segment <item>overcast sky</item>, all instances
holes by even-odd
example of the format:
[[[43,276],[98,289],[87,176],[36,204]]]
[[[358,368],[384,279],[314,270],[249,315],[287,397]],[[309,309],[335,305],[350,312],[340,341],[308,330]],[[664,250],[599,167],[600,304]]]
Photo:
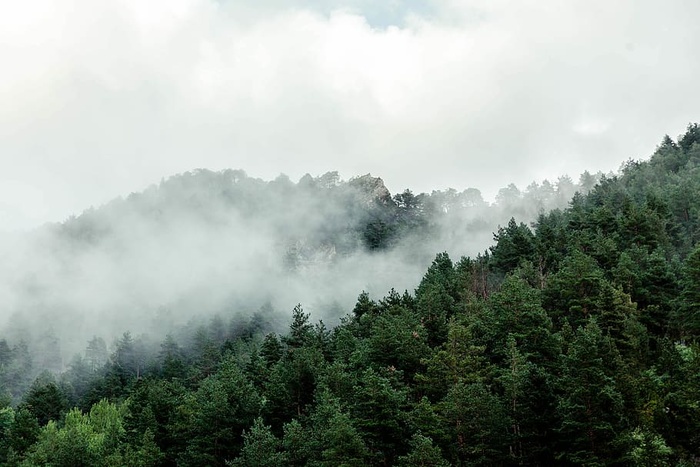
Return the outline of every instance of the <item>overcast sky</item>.
[[[565,172],[576,178],[582,171],[615,170],[626,158],[647,158],[666,132],[676,138],[690,121],[700,121],[698,0],[516,0],[375,1],[371,0],[166,0],[26,0],[0,3],[0,231],[29,228],[142,189],[166,176],[196,168],[239,168],[256,177],[271,179],[283,172],[296,180],[308,171],[315,175],[337,169],[345,179],[368,172],[383,177],[391,191],[477,187],[488,197],[512,181],[523,188],[532,180],[553,179]]]

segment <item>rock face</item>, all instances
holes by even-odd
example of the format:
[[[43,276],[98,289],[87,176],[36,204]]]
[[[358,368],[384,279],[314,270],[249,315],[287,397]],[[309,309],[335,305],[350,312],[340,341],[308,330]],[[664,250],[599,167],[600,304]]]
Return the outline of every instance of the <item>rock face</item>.
[[[372,177],[370,173],[348,180],[348,185],[357,189],[360,193],[364,195],[363,200],[367,205],[373,204],[375,202],[382,204],[389,204],[393,202],[391,194],[380,177]]]
[[[284,254],[284,266],[287,271],[308,271],[322,266],[331,264],[336,257],[337,253],[335,245],[331,243],[315,244],[304,239],[298,239],[288,245]]]

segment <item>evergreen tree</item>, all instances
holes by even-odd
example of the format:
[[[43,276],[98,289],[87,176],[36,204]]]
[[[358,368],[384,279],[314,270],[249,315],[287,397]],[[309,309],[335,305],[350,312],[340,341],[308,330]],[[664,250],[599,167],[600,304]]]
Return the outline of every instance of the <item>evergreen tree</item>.
[[[67,413],[64,424],[60,427],[54,421],[50,421],[41,431],[38,439],[29,452],[24,465],[91,466],[111,466],[124,464],[122,440],[125,433],[122,425],[123,409],[104,400],[94,405],[89,414],[83,415],[78,409],[74,409]]]
[[[177,411],[185,418],[178,423],[188,444],[185,452],[181,453],[179,461],[189,465],[223,465],[225,459],[234,459],[239,453],[242,446],[242,431],[251,425],[261,408],[262,401],[258,393],[232,359],[226,358],[216,373],[203,380],[197,391],[186,399],[184,405]]]
[[[602,271],[593,258],[578,251],[574,251],[571,255],[564,260],[559,271],[548,280],[547,285],[543,292],[543,303],[551,315],[561,324],[567,318],[574,327],[585,323],[590,316],[596,315],[598,311],[600,295],[605,287],[609,286]]]
[[[472,465],[497,465],[505,463],[508,459],[510,438],[507,418],[501,401],[486,385],[480,382],[467,384],[460,382],[451,388],[442,406],[442,417],[450,427],[451,445],[451,462]]]
[[[311,338],[313,326],[309,321],[309,314],[304,312],[300,303],[294,307],[292,314],[292,321],[289,334],[282,339],[285,344],[291,349],[299,348],[305,345]]]
[[[281,440],[277,439],[269,427],[264,424],[262,418],[258,417],[255,420],[252,427],[243,433],[244,444],[241,451],[241,455],[231,462],[227,462],[227,465],[233,466],[252,467],[274,467],[284,465],[287,463],[286,455],[280,451],[281,447]]]
[[[681,299],[677,317],[675,319],[676,325],[681,331],[682,337],[692,337],[695,341],[700,335],[700,245],[693,250],[686,260],[681,281]]]
[[[572,463],[594,465],[617,460],[621,454],[615,450],[616,435],[621,432],[623,418],[622,414],[623,400],[612,376],[614,368],[610,364],[615,361],[614,347],[610,341],[605,338],[600,328],[593,320],[586,325],[579,328],[576,332],[564,360],[564,372],[560,381],[562,391],[557,408],[560,419],[559,431],[561,444],[558,456],[561,460]]]
[[[413,467],[448,467],[450,464],[442,456],[440,448],[433,445],[432,439],[416,432],[412,437],[410,442],[411,450],[407,455],[398,457],[396,466]]]
[[[161,345],[161,349],[159,356],[162,377],[167,379],[180,378],[184,378],[186,374],[186,368],[182,350],[172,335],[168,334]]]
[[[426,366],[426,371],[417,375],[416,379],[420,393],[428,395],[432,401],[438,401],[445,397],[450,388],[460,382],[472,383],[483,381],[487,375],[487,364],[485,356],[485,346],[480,346],[475,344],[470,328],[458,323],[453,318],[448,325],[448,338],[446,343],[438,350],[432,353],[430,358],[425,360]]]
[[[356,427],[354,422],[350,416],[342,411],[338,401],[331,397],[329,393],[321,393],[314,412],[310,418],[312,426],[312,432],[316,434],[314,444],[316,452],[320,454],[317,465],[326,467],[330,467],[339,465],[360,467],[367,464],[369,457],[369,452]]]
[[[282,357],[282,347],[280,341],[275,333],[270,333],[265,336],[261,348],[260,355],[267,367],[269,368],[278,362]]]
[[[35,416],[26,408],[20,407],[11,415],[12,420],[5,432],[5,436],[2,442],[8,460],[20,458],[32,447],[37,440],[41,430],[38,422]]]
[[[517,224],[514,218],[511,218],[506,228],[500,227],[494,237],[496,245],[490,248],[491,254],[491,263],[495,268],[504,273],[512,271],[523,261],[533,261],[535,252],[535,240],[531,230],[523,223]]]
[[[55,379],[51,373],[45,371],[38,376],[23,399],[21,406],[30,411],[37,419],[40,425],[43,426],[50,420],[59,421],[62,417],[63,413],[68,409],[68,401],[65,395],[56,383]]]
[[[376,365],[401,371],[406,380],[410,381],[416,373],[422,369],[422,359],[429,355],[430,349],[427,343],[427,331],[417,314],[402,306],[397,305],[392,307],[391,311],[383,313],[373,321],[369,337],[367,341],[369,358]]]
[[[502,355],[510,352],[509,348],[503,345],[509,336],[513,338],[517,346],[529,361],[549,366],[555,360],[559,353],[559,348],[552,334],[552,321],[541,305],[540,291],[531,287],[527,282],[517,276],[511,275],[506,278],[499,291],[490,297],[489,303],[496,325],[494,330],[496,334],[493,346],[496,352]]]
[[[308,407],[313,401],[313,396],[319,377],[323,370],[324,364],[323,356],[318,349],[310,347],[302,347],[287,352],[284,356],[272,369],[266,389],[268,401],[264,408],[269,420],[273,423],[273,427],[278,427],[287,422],[308,412]]]
[[[352,393],[352,400],[350,408],[350,414],[360,434],[366,442],[375,463],[390,465],[394,461],[397,454],[403,450],[403,443],[407,437],[406,428],[405,412],[407,401],[406,391],[400,386],[398,382],[380,374],[369,368],[362,373]]]

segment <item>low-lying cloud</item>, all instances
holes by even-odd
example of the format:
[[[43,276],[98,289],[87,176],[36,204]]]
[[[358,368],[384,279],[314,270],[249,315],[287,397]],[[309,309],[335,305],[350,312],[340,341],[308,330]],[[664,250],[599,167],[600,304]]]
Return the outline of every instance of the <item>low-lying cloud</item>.
[[[269,180],[283,172],[296,179],[306,172],[381,173],[392,191],[479,186],[489,198],[510,181],[522,186],[534,179],[617,168],[624,159],[650,154],[663,133],[678,133],[695,118],[700,98],[695,90],[700,64],[694,45],[700,41],[694,22],[700,5],[684,0],[665,2],[544,1],[511,3],[501,1],[395,2],[380,6],[361,0],[344,1],[254,2],[199,0],[154,1],[112,0],[107,2],[34,0],[0,5],[0,100],[0,230],[15,230],[61,220],[91,204],[99,205],[116,196],[142,189],[166,175],[202,167],[218,170],[236,166]]]
[[[274,329],[285,329],[290,311],[300,301],[315,320],[324,319],[330,326],[351,311],[359,293],[364,290],[377,299],[392,289],[413,291],[437,252],[448,251],[456,261],[463,255],[474,256],[488,248],[494,231],[514,215],[521,221],[532,221],[540,210],[565,205],[575,189],[585,189],[562,177],[556,184],[532,184],[523,193],[513,186],[501,191],[498,206],[484,202],[478,190],[436,192],[415,197],[409,193],[393,199],[381,180],[368,175],[343,182],[335,172],[314,178],[307,175],[296,184],[283,176],[268,182],[246,176],[242,171],[213,172],[202,170],[175,176],[143,192],[116,199],[97,209],[91,209],[64,223],[48,225],[24,235],[5,234],[0,242],[0,336],[15,344],[23,339],[35,344],[48,335],[59,337],[64,360],[84,350],[87,341],[96,335],[109,341],[127,330],[159,339],[192,321],[205,322],[213,316],[249,318],[262,308],[277,311],[266,315]]]

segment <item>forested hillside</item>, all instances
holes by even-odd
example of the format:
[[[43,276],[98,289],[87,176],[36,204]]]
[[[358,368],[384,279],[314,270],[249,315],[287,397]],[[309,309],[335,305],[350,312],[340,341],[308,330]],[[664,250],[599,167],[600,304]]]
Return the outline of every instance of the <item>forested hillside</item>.
[[[412,291],[390,290],[383,298],[357,289],[357,301],[335,327],[311,318],[301,305],[294,307],[280,331],[278,313],[269,305],[252,314],[224,313],[168,328],[168,336],[158,341],[141,337],[141,328],[122,334],[112,349],[98,336],[61,371],[45,371],[32,381],[25,381],[35,353],[25,344],[0,341],[0,374],[7,393],[0,414],[0,462],[9,465],[239,465],[244,466],[431,465],[698,465],[700,454],[700,126],[692,125],[676,142],[667,136],[649,161],[629,161],[616,176],[605,176],[573,196],[565,208],[542,211],[524,208],[495,232],[492,247],[480,254],[451,258],[462,227],[486,220],[489,206],[472,193],[441,192],[415,196],[408,191],[392,197],[377,178],[365,177],[340,183],[332,175],[291,184],[281,180],[281,201],[291,219],[264,226],[291,233],[291,243],[280,246],[282,262],[290,274],[356,251],[415,251],[418,256],[433,248],[433,260]],[[100,220],[100,209],[57,227],[61,238],[79,251],[83,246],[126,237],[109,233],[129,226]],[[326,198],[353,196],[355,210],[323,213],[313,218],[300,218],[298,195],[317,201],[320,183]],[[189,207],[207,205],[206,193],[197,190],[172,205],[192,216],[221,211]],[[147,209],[150,197],[163,195],[169,183],[186,183],[183,176],[120,206]],[[242,210],[263,211],[266,205],[232,195]],[[159,212],[165,229],[184,228],[188,223],[172,225],[168,212]],[[452,211],[484,208],[473,216],[449,216]],[[230,226],[230,218],[214,217],[209,224]],[[213,184],[230,175],[207,173]],[[510,190],[501,191],[499,203],[508,203]],[[344,225],[326,231],[324,225]],[[264,183],[242,177],[252,185]],[[517,192],[511,200],[526,198]]]
[[[128,329],[138,336],[148,334],[156,347],[164,336],[195,319],[205,322],[217,314],[227,319],[238,313],[247,319],[263,307],[276,332],[285,329],[289,309],[299,302],[317,318],[334,324],[351,308],[360,290],[379,296],[392,288],[413,290],[437,251],[447,251],[455,257],[477,254],[490,244],[493,231],[512,216],[528,221],[534,220],[540,210],[566,206],[574,191],[591,189],[597,178],[585,173],[578,185],[565,176],[553,183],[532,184],[522,192],[512,185],[500,191],[495,203],[487,203],[477,189],[435,191],[430,194],[413,194],[409,189],[392,196],[380,178],[365,175],[344,181],[333,171],[317,177],[306,175],[295,183],[283,175],[269,182],[253,178],[238,170],[213,171],[197,170],[172,177],[143,191],[87,211],[60,224],[50,224],[9,242],[0,237],[0,336],[6,336],[10,347],[26,344],[34,351],[35,371],[28,373],[29,383],[41,369],[59,370],[96,335],[109,342]]]

